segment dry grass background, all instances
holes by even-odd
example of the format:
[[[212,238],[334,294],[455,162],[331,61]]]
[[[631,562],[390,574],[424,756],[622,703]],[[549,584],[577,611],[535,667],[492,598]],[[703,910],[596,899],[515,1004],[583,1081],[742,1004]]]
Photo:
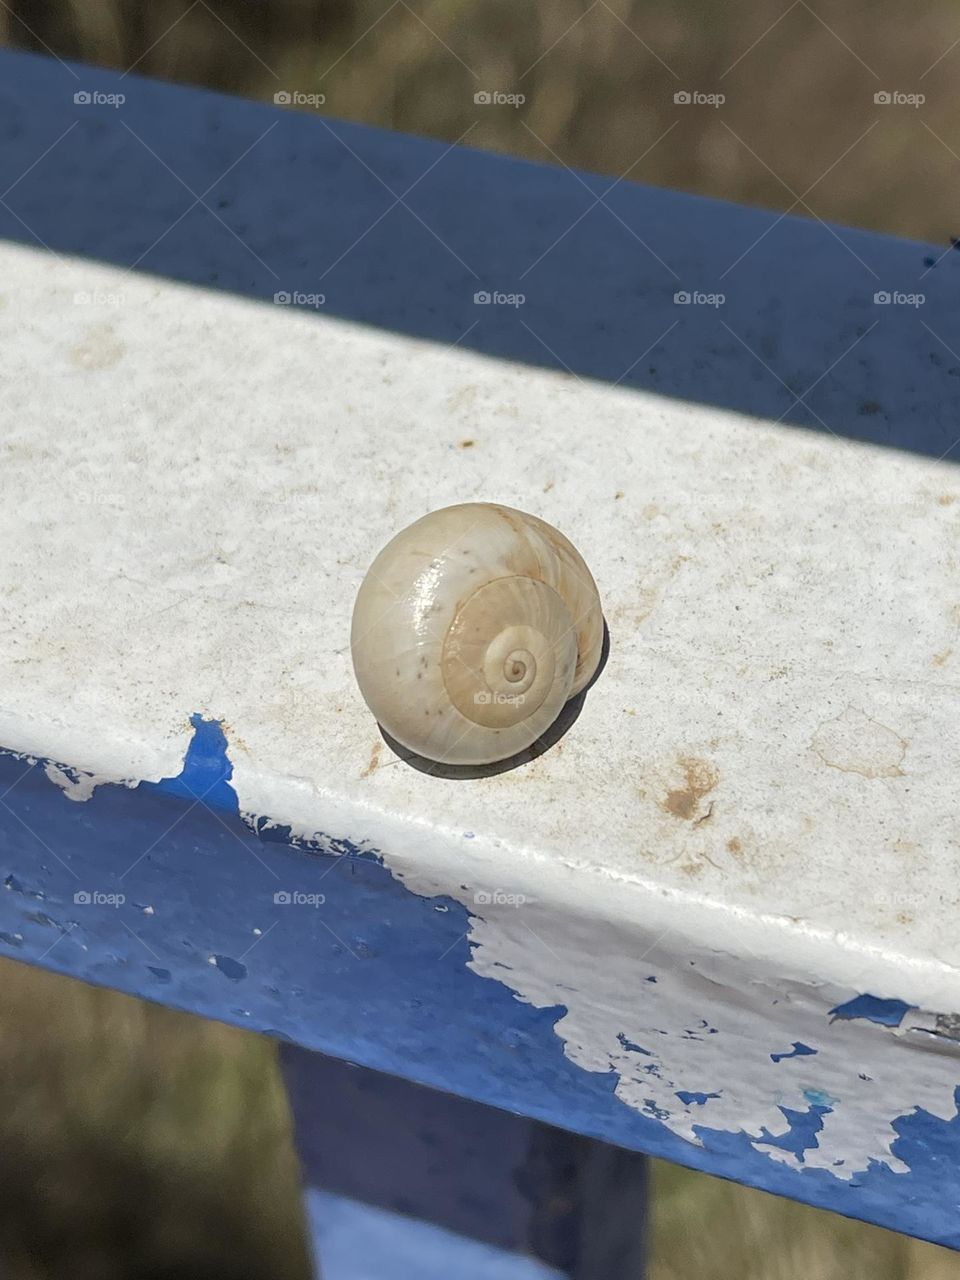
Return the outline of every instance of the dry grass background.
[[[0,972],[0,1274],[11,1280],[306,1280],[308,1266],[289,1116],[273,1042],[3,959]]]
[[[960,64],[960,7],[948,0],[916,0],[908,12],[895,0],[650,0],[487,0],[482,4],[456,0],[151,0],[12,0],[0,5],[0,42],[268,99],[279,89],[326,94],[326,113],[454,141],[466,132],[473,145],[758,205],[943,242],[960,230],[960,118],[954,86]],[[306,1265],[289,1128],[273,1047],[258,1038],[4,962],[0,968],[0,1240],[13,1280],[193,1277],[300,1280]],[[943,1250],[668,1166],[656,1165],[650,1280],[960,1280],[960,1260]],[[674,105],[677,89],[726,94],[722,109]],[[923,108],[876,106],[872,95],[882,89],[926,95]],[[526,95],[521,108],[475,106],[478,88]]]

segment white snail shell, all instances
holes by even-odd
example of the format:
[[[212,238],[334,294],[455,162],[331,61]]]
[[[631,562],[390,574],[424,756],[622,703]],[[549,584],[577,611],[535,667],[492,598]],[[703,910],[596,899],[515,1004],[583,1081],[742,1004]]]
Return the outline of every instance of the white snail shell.
[[[588,685],[600,661],[604,623],[596,585],[580,554],[563,534],[537,517],[497,504],[467,503],[431,512],[396,535],[375,558],[360,587],[353,613],[351,647],[355,673],[364,700],[384,730],[405,747],[426,758],[453,765],[473,765],[505,760],[532,745],[553,724],[565,702]]]

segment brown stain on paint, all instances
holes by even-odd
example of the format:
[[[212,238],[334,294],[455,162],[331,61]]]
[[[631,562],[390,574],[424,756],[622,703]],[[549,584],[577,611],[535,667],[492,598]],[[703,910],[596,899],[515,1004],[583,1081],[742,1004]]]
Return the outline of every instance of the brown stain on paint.
[[[932,664],[937,667],[941,667],[944,666],[953,653],[952,647],[935,654],[932,660]]]
[[[69,356],[71,362],[76,368],[86,371],[93,371],[111,368],[119,362],[125,351],[125,344],[117,338],[109,324],[101,324],[92,327],[82,341],[70,349]]]
[[[460,449],[466,449],[473,448],[476,442],[472,439],[467,439],[460,442]]]
[[[742,856],[743,848],[742,842],[739,837],[733,837],[727,841],[727,850],[735,857]]]
[[[711,763],[696,757],[679,757],[677,763],[684,776],[684,785],[669,792],[659,805],[664,811],[679,819],[699,824],[712,817],[713,802],[701,813],[701,801],[718,786],[719,774]]]
[[[705,868],[705,864],[701,862],[688,861],[678,865],[678,869],[681,873],[689,878],[694,878],[700,876],[703,872]]]
[[[951,494],[941,494],[937,500],[939,505],[944,506],[949,506],[954,504],[956,500],[955,496]]]
[[[478,392],[478,387],[469,383],[447,397],[446,402],[446,407],[448,411],[452,411],[469,406],[476,399]]]
[[[368,764],[361,774],[361,778],[367,778],[376,771],[379,766],[383,742],[379,739],[374,742]]]
[[[827,766],[843,772],[854,773],[868,779],[903,777],[902,763],[909,743],[894,730],[869,716],[859,708],[848,706],[841,714],[821,724],[811,739],[810,747]]]

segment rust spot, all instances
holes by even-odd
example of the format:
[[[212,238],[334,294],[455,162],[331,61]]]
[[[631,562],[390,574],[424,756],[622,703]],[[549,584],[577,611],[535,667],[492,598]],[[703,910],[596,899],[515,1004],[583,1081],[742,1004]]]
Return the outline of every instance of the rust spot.
[[[736,857],[742,854],[743,848],[741,840],[737,837],[732,837],[727,843],[727,850]]]
[[[460,442],[460,446],[462,449],[466,449],[474,447],[475,443],[474,439],[467,439]]]
[[[374,742],[368,764],[361,774],[361,778],[366,778],[376,771],[379,766],[382,747],[382,741],[379,739]]]
[[[869,779],[903,777],[902,763],[909,743],[892,729],[875,720],[858,708],[848,706],[841,714],[826,722],[818,728],[811,741],[811,748],[827,766],[844,772],[855,773]]]
[[[719,776],[716,770],[709,762],[693,757],[681,757],[677,762],[684,775],[685,785],[669,792],[661,804],[664,810],[677,818],[698,823],[705,821],[712,815],[713,807],[712,801],[706,813],[699,813],[698,809],[702,799],[715,789],[719,781]]]
[[[951,494],[941,494],[937,500],[939,505],[944,506],[948,506],[953,505],[956,500],[955,496]]]
[[[701,862],[686,862],[679,864],[678,869],[680,872],[690,878],[696,877],[702,874],[704,870],[704,864]]]

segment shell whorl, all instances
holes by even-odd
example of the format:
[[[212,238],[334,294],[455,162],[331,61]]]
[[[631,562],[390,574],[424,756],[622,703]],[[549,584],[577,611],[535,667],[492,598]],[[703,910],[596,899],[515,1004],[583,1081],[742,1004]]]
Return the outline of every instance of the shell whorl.
[[[354,612],[351,645],[357,681],[368,705],[386,731],[406,747],[430,759],[451,764],[479,764],[505,759],[532,745],[554,721],[565,702],[589,682],[599,662],[603,623],[596,586],[580,555],[562,534],[537,518],[504,506],[476,503],[447,508],[429,514],[398,534],[376,557],[360,587]]]

